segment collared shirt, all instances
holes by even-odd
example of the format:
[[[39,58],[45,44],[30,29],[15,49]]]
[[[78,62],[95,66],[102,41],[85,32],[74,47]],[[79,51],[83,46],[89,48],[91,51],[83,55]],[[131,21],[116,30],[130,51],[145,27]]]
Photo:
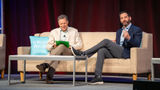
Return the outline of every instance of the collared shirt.
[[[124,41],[123,33],[123,29],[124,30],[128,31],[130,28],[132,24],[131,22],[127,27],[123,28],[125,27],[122,27],[122,31],[120,39],[120,46],[122,46]]]
[[[68,34],[68,30],[64,31],[61,30],[60,33],[60,40],[63,41],[67,41]]]
[[[75,48],[76,49],[81,49],[83,44],[79,34],[78,31],[78,29],[72,27],[68,27],[67,30],[66,36],[67,34],[66,38],[69,43],[69,45]],[[48,43],[47,46],[47,50],[50,51],[53,49],[53,45],[57,42],[55,41],[60,41],[61,40],[61,36],[65,37],[63,36],[65,35],[61,35],[61,30],[58,26],[58,28],[56,28],[52,30],[51,31],[49,37]]]

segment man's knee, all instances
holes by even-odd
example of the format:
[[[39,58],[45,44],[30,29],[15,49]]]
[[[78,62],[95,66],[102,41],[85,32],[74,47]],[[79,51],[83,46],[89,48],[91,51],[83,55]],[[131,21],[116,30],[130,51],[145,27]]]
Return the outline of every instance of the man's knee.
[[[59,45],[54,49],[51,50],[51,55],[61,55],[66,47],[65,45],[61,44]]]
[[[56,47],[57,48],[65,48],[66,46],[62,44],[61,44]]]
[[[112,41],[108,39],[104,39],[103,42],[110,42]]]
[[[103,41],[102,39],[102,43],[107,44],[108,44],[112,41],[108,39],[104,39]]]

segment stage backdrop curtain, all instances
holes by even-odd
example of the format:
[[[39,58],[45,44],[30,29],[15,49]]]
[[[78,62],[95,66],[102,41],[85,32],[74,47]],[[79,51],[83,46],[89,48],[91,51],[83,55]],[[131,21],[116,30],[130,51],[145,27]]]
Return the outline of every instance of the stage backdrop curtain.
[[[160,1],[158,0],[4,0],[4,31],[7,37],[7,44],[6,67],[7,65],[8,55],[15,54],[17,54],[17,47],[20,46],[26,46],[30,45],[29,38],[30,35],[34,35],[36,33],[46,32],[58,27],[57,18],[60,14],[66,14],[69,18],[69,25],[74,27],[78,29],[80,33],[81,32],[114,32],[121,27],[119,20],[119,12],[124,10],[129,12],[131,14],[132,18],[132,23],[140,27],[141,27],[144,32],[152,33],[153,34],[154,48],[154,54],[153,52],[154,57],[160,57],[160,44],[160,25],[159,27],[160,21],[160,10],[159,12],[160,5]],[[12,66],[13,72],[17,72],[16,62],[13,62],[14,66]],[[159,73],[158,71],[160,71],[160,66],[156,66],[159,70],[155,73]]]

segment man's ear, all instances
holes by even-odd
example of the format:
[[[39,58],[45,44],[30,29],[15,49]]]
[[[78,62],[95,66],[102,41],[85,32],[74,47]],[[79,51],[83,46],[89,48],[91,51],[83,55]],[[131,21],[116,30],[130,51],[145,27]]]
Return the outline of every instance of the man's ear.
[[[132,19],[131,16],[129,17],[131,22]]]

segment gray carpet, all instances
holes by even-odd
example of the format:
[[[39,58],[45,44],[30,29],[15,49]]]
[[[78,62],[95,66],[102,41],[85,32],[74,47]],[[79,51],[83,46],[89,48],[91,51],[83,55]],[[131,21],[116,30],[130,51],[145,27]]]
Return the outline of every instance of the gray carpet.
[[[34,90],[32,89],[37,90],[132,90],[133,86],[132,83],[122,83],[106,82],[102,85],[88,85],[82,81],[81,80],[77,80],[76,82],[76,86],[72,86],[72,81],[67,80],[63,81],[63,79],[59,81],[60,80],[56,80],[54,84],[47,84],[46,85],[45,80],[39,80],[38,75],[27,75],[26,78],[26,83],[20,83],[19,79],[19,75],[12,75],[11,82],[13,84],[9,85],[8,86],[7,76],[6,74],[4,79],[0,79],[0,90]],[[73,77],[70,75],[56,75],[55,78],[65,77],[66,78]],[[45,78],[45,77],[46,76],[42,77]],[[79,77],[81,77],[80,75]]]

